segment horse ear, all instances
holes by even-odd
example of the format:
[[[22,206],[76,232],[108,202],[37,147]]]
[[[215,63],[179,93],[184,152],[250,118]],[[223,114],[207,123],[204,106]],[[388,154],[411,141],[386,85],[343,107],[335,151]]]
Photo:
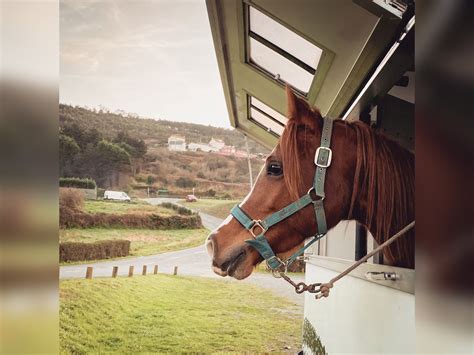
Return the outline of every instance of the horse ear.
[[[308,108],[308,106],[306,102],[297,97],[290,87],[287,85],[285,89],[286,89],[287,102],[288,108],[288,113],[287,115],[289,119],[297,119],[299,118],[307,112]]]
[[[315,114],[309,105],[306,101],[296,96],[289,86],[287,84],[286,90],[288,109],[288,119],[292,119],[302,124],[307,125],[314,128],[315,124]]]

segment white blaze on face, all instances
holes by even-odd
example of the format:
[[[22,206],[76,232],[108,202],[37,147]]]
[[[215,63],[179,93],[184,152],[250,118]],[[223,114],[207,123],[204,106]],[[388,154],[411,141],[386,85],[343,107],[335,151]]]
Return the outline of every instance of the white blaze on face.
[[[232,219],[232,215],[228,215],[221,224],[217,227],[215,231],[228,224],[229,224]]]

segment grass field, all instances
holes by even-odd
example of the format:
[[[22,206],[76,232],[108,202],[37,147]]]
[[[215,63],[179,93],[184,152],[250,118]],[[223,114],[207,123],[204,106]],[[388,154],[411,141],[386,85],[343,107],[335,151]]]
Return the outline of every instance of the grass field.
[[[199,229],[167,230],[128,229],[127,229],[88,228],[90,229],[59,229],[60,242],[93,242],[103,240],[107,240],[122,239],[131,241],[130,256],[139,256],[150,255],[165,252],[179,250],[196,246],[203,244],[205,239],[209,232],[208,230],[203,228]]]
[[[301,315],[296,307],[285,299],[273,296],[269,292],[248,284],[220,281],[202,278],[179,277],[164,275],[128,278],[84,280],[69,280],[60,282],[60,345],[62,353],[76,354],[97,353],[225,353],[229,352],[248,353],[288,352],[295,353],[299,350],[301,335]]]
[[[156,213],[162,215],[172,215],[177,213],[172,210],[158,205],[158,206],[151,205],[145,202],[125,202],[109,201],[99,200],[95,201],[91,200],[86,200],[84,203],[84,211],[90,213],[112,213],[116,214],[133,213]]]
[[[206,213],[216,217],[224,219],[230,214],[230,211],[234,205],[241,201],[237,200],[228,200],[206,199],[200,199],[196,202],[185,202],[185,200],[181,200],[178,202],[182,205],[194,210]]]

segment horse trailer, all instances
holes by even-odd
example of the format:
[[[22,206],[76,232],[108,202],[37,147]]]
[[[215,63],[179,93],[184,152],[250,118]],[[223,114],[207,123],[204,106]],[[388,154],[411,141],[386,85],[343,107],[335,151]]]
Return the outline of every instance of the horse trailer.
[[[231,125],[268,148],[274,148],[287,123],[285,87],[289,85],[298,96],[319,109],[322,115],[352,121],[361,121],[381,131],[409,150],[414,151],[414,37],[415,21],[413,0],[374,1],[370,0],[292,1],[257,0],[206,0],[216,55]],[[310,293],[305,294],[302,342],[304,354],[349,353],[415,353],[415,323],[414,268],[393,267],[378,253],[337,283],[327,298],[317,299]],[[343,221],[329,231],[326,236],[307,249],[304,256],[306,283],[326,282],[378,246],[375,240],[363,226],[353,221]]]

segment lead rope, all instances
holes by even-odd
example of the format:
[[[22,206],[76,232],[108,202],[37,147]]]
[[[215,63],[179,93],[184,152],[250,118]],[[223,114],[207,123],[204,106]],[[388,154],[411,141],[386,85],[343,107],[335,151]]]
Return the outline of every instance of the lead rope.
[[[412,221],[398,232],[376,248],[342,272],[326,283],[315,283],[307,285],[305,282],[296,283],[289,277],[286,274],[286,270],[279,272],[281,278],[282,278],[289,283],[295,288],[295,292],[299,294],[304,292],[315,293],[315,298],[318,299],[329,296],[329,292],[336,282],[348,274],[370,258],[391,244],[415,226],[415,221]]]

